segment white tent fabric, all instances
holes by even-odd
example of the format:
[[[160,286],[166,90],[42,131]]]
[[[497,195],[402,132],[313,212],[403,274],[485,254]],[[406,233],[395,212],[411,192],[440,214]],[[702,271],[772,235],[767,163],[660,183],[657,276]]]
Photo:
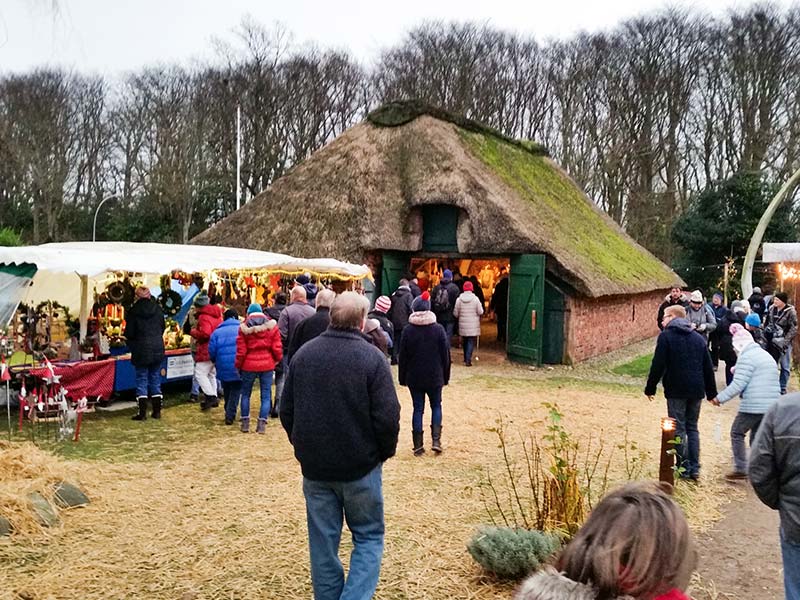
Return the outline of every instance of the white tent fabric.
[[[800,262],[800,243],[764,243],[762,247],[763,249],[763,262],[771,263],[784,262]]]
[[[202,272],[212,270],[254,270],[263,269],[301,273],[306,271],[335,274],[345,277],[370,277],[370,269],[364,265],[356,265],[326,258],[314,259],[295,258],[287,255],[246,249],[210,246],[123,242],[71,242],[46,244],[38,246],[0,248],[0,263],[11,264],[33,263],[40,270],[56,271],[93,277],[111,271],[128,271],[147,274],[163,274],[177,269],[189,272]]]

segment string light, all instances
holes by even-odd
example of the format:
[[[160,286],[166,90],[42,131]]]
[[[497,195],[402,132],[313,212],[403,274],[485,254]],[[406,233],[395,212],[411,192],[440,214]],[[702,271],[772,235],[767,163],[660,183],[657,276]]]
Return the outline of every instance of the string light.
[[[792,266],[789,266],[783,263],[779,263],[777,266],[778,276],[783,280],[796,280],[800,279],[800,268],[796,268]]]

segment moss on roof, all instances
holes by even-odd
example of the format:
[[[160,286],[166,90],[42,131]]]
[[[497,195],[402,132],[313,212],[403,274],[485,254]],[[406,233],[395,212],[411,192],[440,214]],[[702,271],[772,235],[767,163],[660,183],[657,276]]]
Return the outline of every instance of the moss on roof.
[[[472,152],[489,168],[524,199],[530,202],[537,218],[547,223],[549,253],[563,261],[569,256],[567,267],[593,279],[602,278],[613,284],[629,287],[645,282],[651,290],[654,283],[668,287],[676,281],[676,275],[654,256],[631,239],[592,203],[575,183],[546,157],[533,155],[492,135],[461,131],[461,135]]]

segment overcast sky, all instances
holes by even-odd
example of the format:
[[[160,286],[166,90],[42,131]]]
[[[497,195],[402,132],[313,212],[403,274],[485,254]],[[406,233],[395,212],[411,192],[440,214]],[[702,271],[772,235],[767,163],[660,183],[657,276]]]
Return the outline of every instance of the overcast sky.
[[[567,37],[581,30],[608,29],[621,20],[663,7],[666,2],[653,0],[405,0],[398,2],[351,0],[0,0],[0,71],[20,71],[47,64],[63,65],[83,72],[115,74],[160,62],[181,62],[212,56],[211,41],[214,37],[230,38],[230,31],[248,14],[268,25],[278,22],[292,33],[297,44],[313,42],[322,47],[347,48],[362,61],[372,61],[382,49],[399,41],[408,29],[427,19],[487,22],[499,28],[532,34],[541,41]],[[747,6],[751,2],[733,2],[729,0],[699,0],[671,5],[696,7],[713,15],[720,15],[733,6]],[[789,1],[778,1],[779,6],[789,6]]]

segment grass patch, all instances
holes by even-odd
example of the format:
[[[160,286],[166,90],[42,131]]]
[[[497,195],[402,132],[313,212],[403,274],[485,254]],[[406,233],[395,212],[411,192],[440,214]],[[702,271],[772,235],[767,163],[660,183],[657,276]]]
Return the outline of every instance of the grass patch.
[[[648,375],[653,356],[653,353],[649,353],[636,358],[626,363],[617,366],[612,369],[612,372],[619,375],[623,375],[640,378],[646,378]]]

